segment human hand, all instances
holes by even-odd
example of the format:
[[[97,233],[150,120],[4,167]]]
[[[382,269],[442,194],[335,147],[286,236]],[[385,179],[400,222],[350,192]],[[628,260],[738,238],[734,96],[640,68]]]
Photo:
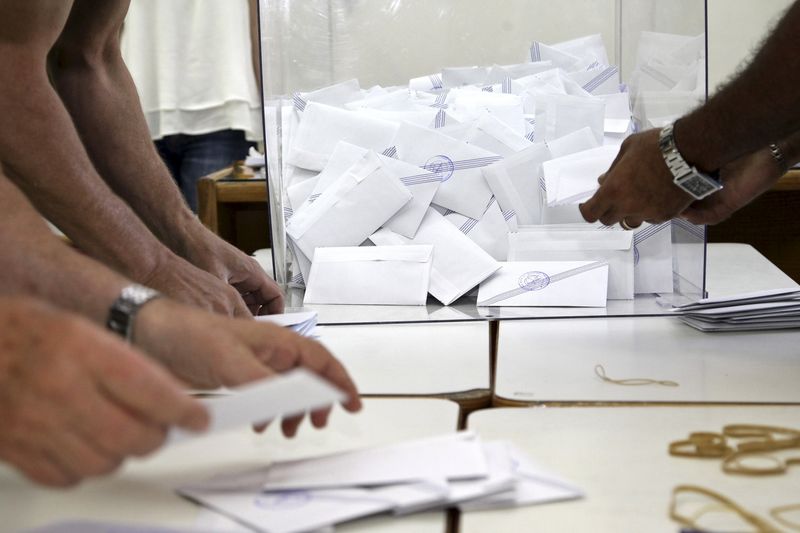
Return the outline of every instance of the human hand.
[[[159,266],[148,275],[135,281],[159,291],[175,300],[192,306],[230,316],[245,317],[251,317],[252,315],[238,291],[233,287],[218,277],[193,265],[187,261],[170,252],[166,252],[159,262]]]
[[[653,129],[630,137],[623,143],[620,153],[604,176],[599,179],[600,187],[590,199],[579,206],[582,215],[586,221],[591,223],[597,221],[610,226],[625,219],[629,226],[636,227],[643,221],[659,223],[672,219],[687,208],[693,199],[690,195],[674,185],[672,175],[665,163],[659,148],[659,130]]]
[[[720,191],[709,197],[692,203],[680,216],[693,224],[716,224],[725,220],[735,212],[772,187],[784,173],[784,169],[776,162],[768,148],[751,153],[736,160],[723,167],[720,171],[720,177],[724,187]]]
[[[4,422],[0,435],[0,458],[10,463],[30,479],[41,484],[64,487],[76,484],[83,478],[107,474],[116,469],[127,456],[145,456],[162,445],[168,428],[173,425],[197,431],[208,426],[208,414],[202,405],[185,394],[175,380],[156,364],[112,335],[81,319],[28,299],[0,299],[0,419]]]
[[[361,404],[357,389],[341,363],[320,344],[279,326],[250,320],[233,319],[211,314],[163,299],[150,301],[138,312],[134,329],[134,343],[165,365],[180,379],[198,388],[232,387],[302,366],[314,372],[346,393],[348,398],[342,405],[351,412],[359,411]],[[327,408],[310,413],[311,422],[316,428],[325,426],[331,409]],[[294,436],[302,416],[283,420],[282,429],[287,436]]]
[[[204,227],[196,228],[184,255],[192,264],[226,282],[235,288],[253,315],[282,313],[284,309],[284,296],[277,284],[264,271],[257,261],[225,241]]]

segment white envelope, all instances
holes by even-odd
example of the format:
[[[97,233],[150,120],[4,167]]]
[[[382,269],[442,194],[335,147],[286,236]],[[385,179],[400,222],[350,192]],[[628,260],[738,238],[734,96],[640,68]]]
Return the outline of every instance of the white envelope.
[[[232,389],[229,395],[202,400],[210,412],[211,421],[209,427],[205,432],[199,433],[178,429],[171,429],[167,437],[167,443],[172,444],[214,433],[243,427],[248,425],[266,422],[282,416],[291,416],[326,407],[347,398],[343,392],[307,369],[299,368],[256,382]]]
[[[372,235],[369,239],[378,246],[414,244],[425,244],[434,246],[433,264],[431,268],[429,292],[443,304],[448,305],[475,287],[499,268],[498,262],[449,222],[434,209],[430,207],[414,239],[409,239],[384,228]]]
[[[458,87],[466,85],[481,85],[486,83],[489,69],[486,67],[471,66],[469,67],[456,67],[444,68],[442,71],[442,80],[445,88]]]
[[[534,226],[522,229],[509,235],[509,261],[603,261],[608,263],[608,299],[631,300],[634,296],[634,265],[633,232],[610,230],[600,230],[588,228],[584,231],[576,230],[562,230],[540,229]]]
[[[531,146],[532,142],[489,113],[483,115],[474,123],[466,134],[463,140],[469,144],[497,154],[505,158],[513,155]]]
[[[657,225],[644,224],[634,232],[635,294],[643,294],[657,293],[661,294],[673,292],[672,236],[671,221]]]
[[[618,67],[614,66],[603,66],[589,70],[576,72],[568,74],[568,78],[576,82],[588,93],[598,96],[619,93],[620,87],[620,75]]]
[[[619,146],[603,146],[548,161],[543,164],[543,173],[546,186],[547,207],[553,207],[579,203],[591,197],[598,188],[598,178],[607,171],[619,153]]]
[[[551,141],[587,127],[592,131],[597,144],[601,144],[603,140],[605,113],[605,102],[599,98],[554,94],[535,95],[536,139],[542,141]]]
[[[433,131],[404,123],[400,128],[394,142],[399,159],[424,168],[440,177],[442,181],[434,198],[434,203],[479,220],[491,198],[492,194],[479,169],[502,159],[497,155]]]
[[[408,190],[412,194],[413,198],[385,223],[384,227],[408,238],[414,237],[442,182],[440,176],[411,164],[388,157],[378,156],[384,169],[398,179]]]
[[[588,127],[547,143],[553,158],[557,158],[598,147],[597,141]],[[554,224],[585,223],[577,205],[570,205],[555,207],[547,207],[544,201],[542,201],[541,224]],[[546,198],[546,184],[543,178],[540,182],[542,199]]]
[[[483,175],[496,198],[502,211],[515,214],[519,225],[532,225],[539,224],[541,220],[541,190],[540,181],[543,163],[551,158],[550,151],[545,143],[533,144],[528,148],[499,162],[482,169]]]
[[[482,478],[488,475],[488,467],[480,439],[470,432],[453,434],[421,439],[388,445],[336,453],[318,457],[275,463],[269,466],[264,473],[262,489],[268,491],[302,489],[381,486],[398,483],[421,481],[432,478],[450,480]]]
[[[313,102],[339,107],[343,107],[348,103],[361,98],[361,89],[357,79],[353,79],[309,92],[298,92],[293,95],[293,100],[295,107],[299,111],[304,111],[308,103]]]
[[[316,249],[305,293],[304,304],[418,305],[425,305],[428,290],[433,251],[433,246],[378,246],[323,248]]]
[[[445,219],[456,227],[495,259],[499,261],[505,261],[508,253],[508,238],[509,226],[506,219],[497,202],[493,199],[486,211],[479,221],[454,212],[445,215]]]
[[[326,246],[359,246],[376,230],[411,200],[412,196],[396,179],[383,169],[377,155],[370,153],[350,169],[338,180],[326,189],[316,201],[294,214],[286,224],[286,231],[303,254],[313,258],[315,248]]]
[[[399,123],[371,117],[360,113],[318,103],[309,103],[302,114],[302,118],[293,138],[286,163],[311,170],[322,170],[330,157],[339,141],[343,141],[380,152],[392,145],[392,141],[399,127]]]
[[[597,63],[601,65],[608,65],[609,61],[607,51],[601,34],[592,34],[574,39],[553,44],[552,47],[557,50],[571,54],[582,59],[588,64],[593,63]]]
[[[522,261],[501,263],[501,269],[481,284],[478,295],[477,306],[546,307],[606,307],[609,265],[603,261]]]
[[[477,120],[487,112],[521,136],[525,136],[525,126],[523,118],[523,102],[519,95],[491,91],[491,92],[479,90],[474,87],[460,89],[453,89],[448,93],[446,101],[449,113],[457,120],[461,122],[472,122]]]
[[[319,530],[346,521],[383,512],[392,511],[396,504],[389,498],[381,497],[380,489],[349,488],[345,489],[312,491],[291,491],[261,494],[255,490],[247,491],[233,491],[217,490],[201,487],[188,487],[177,490],[181,495],[204,506],[249,526],[255,531],[271,533],[303,533]]]
[[[586,60],[568,52],[559,50],[552,46],[539,42],[533,42],[530,49],[530,53],[531,61],[535,62],[542,61],[550,61],[554,66],[562,69],[567,72],[573,72],[589,65],[591,61]]]
[[[441,91],[444,87],[444,83],[441,72],[429,75],[413,78],[409,81],[409,89],[413,91]]]

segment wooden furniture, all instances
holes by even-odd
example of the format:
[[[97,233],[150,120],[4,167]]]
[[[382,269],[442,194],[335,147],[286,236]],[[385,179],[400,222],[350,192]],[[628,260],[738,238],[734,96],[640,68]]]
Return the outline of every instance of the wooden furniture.
[[[800,281],[800,170],[793,170],[781,179],[775,187],[739,211],[727,221],[708,228],[708,242],[734,242],[751,244],[782,270],[796,281]]]
[[[271,241],[269,227],[269,217],[266,180],[260,179],[235,179],[231,177],[232,169],[227,168],[201,178],[198,185],[199,218],[204,225],[223,238],[249,254],[258,249],[269,247]]]

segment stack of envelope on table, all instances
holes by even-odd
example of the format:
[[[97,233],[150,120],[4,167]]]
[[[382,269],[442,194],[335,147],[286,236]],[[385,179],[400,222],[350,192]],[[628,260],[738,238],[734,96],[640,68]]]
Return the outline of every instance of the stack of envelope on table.
[[[257,530],[269,533],[289,533],[316,530],[364,517],[383,513],[402,515],[457,506],[465,510],[511,507],[581,498],[582,491],[560,476],[542,468],[511,444],[504,441],[483,442],[474,432],[453,434],[290,461],[277,462],[260,469],[221,474],[199,483],[177,488],[179,494]]]
[[[560,279],[565,262],[582,261],[607,263],[548,286],[505,301],[511,305],[596,306],[604,290],[608,299],[631,299],[637,294],[672,292],[671,224],[641,227],[632,238],[583,221],[577,206],[596,192],[597,180],[617,157],[621,142],[636,129],[630,106],[640,106],[653,126],[686,109],[686,96],[702,93],[702,38],[643,32],[636,71],[630,87],[621,83],[619,68],[611,64],[600,34],[549,45],[534,41],[523,64],[452,67],[410,80],[407,86],[362,88],[356,79],[296,95],[282,112],[284,207],[292,286],[306,288],[306,304],[424,305],[429,294],[446,306],[484,283],[485,301],[520,286],[503,288],[501,280],[511,280],[521,267],[513,262],[536,262],[538,271]],[[570,236],[545,231],[541,253],[529,255],[521,234],[556,226],[582,233]],[[579,302],[565,286],[599,281],[604,268],[609,279]],[[679,107],[659,107],[661,101],[684,101]]]
[[[674,308],[673,312],[679,315],[682,321],[698,330],[706,332],[771,330],[780,329],[791,329],[800,327],[800,288],[788,288],[746,293],[726,297],[704,299]]]

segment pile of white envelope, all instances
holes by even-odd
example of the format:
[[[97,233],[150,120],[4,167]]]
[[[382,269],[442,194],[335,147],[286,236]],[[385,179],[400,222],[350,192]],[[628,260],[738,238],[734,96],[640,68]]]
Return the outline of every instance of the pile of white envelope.
[[[504,441],[483,442],[474,432],[448,435],[291,461],[273,463],[265,468],[218,475],[204,482],[179,488],[178,492],[188,498],[257,530],[272,533],[288,533],[317,530],[351,520],[382,513],[401,515],[456,506],[464,511],[530,505],[579,498],[584,494],[570,482],[538,465],[512,444]]]
[[[775,330],[780,329],[794,329],[800,327],[800,288],[789,288],[747,293],[725,297],[704,299],[674,308],[673,312],[679,315],[684,322],[698,330],[706,332]]]
[[[644,33],[632,86],[622,85],[618,68],[610,64],[600,34],[552,45],[533,42],[527,63],[501,66],[454,68],[413,79],[405,86],[362,88],[356,79],[310,92],[296,93],[291,106],[284,106],[281,125],[285,228],[292,259],[291,284],[306,288],[305,303],[425,305],[428,293],[446,306],[479,286],[478,305],[517,306],[605,306],[607,299],[633,299],[635,294],[672,292],[671,224],[644,226],[634,233],[584,223],[577,207],[597,190],[597,179],[616,158],[622,140],[637,128],[631,105],[641,108],[646,126],[661,124],[696,104],[704,89],[703,38]]]

